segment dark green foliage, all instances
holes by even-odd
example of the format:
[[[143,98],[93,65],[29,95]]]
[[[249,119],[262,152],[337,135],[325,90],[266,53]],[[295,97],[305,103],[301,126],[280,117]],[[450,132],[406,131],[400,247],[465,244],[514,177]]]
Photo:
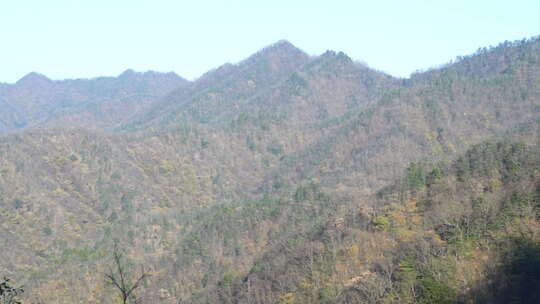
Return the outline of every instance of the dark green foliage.
[[[308,82],[301,76],[297,73],[293,73],[289,79],[289,84],[291,92],[298,95],[304,90],[308,88]]]
[[[426,181],[427,173],[425,170],[424,165],[420,163],[412,163],[407,167],[406,182],[407,186],[411,188],[415,188],[424,185]]]
[[[506,263],[501,270],[500,275],[506,277],[506,286],[497,292],[503,299],[506,299],[507,303],[540,303],[540,246],[537,241],[530,239],[517,239],[511,247],[513,249],[508,250]]]
[[[443,283],[439,282],[432,276],[429,275],[424,277],[419,280],[419,303],[431,304],[433,303],[448,304],[455,303],[455,291]]]
[[[111,214],[108,218],[108,221],[113,222],[117,220],[118,219],[118,215],[116,211],[113,210]]]
[[[20,296],[24,291],[25,290],[21,287],[15,287],[11,285],[10,280],[10,279],[4,277],[2,281],[0,281],[0,299],[2,304],[21,304],[21,302],[19,298]]]
[[[252,137],[250,136],[249,135],[246,139],[246,143],[248,147],[251,151],[255,151],[256,147],[256,145]]]
[[[96,250],[87,248],[65,248],[62,252],[61,256],[57,259],[56,263],[60,264],[69,262],[70,261],[75,261],[78,263],[86,263],[105,257],[105,252],[100,250]]]
[[[48,236],[52,235],[52,233],[53,233],[51,228],[49,226],[45,226],[47,227],[43,228],[43,232]]]
[[[426,179],[426,185],[431,185],[436,182],[441,178],[444,176],[446,168],[445,164],[441,162],[434,166],[432,170],[427,174]]]
[[[418,188],[422,186],[428,185],[428,186],[434,183],[439,179],[444,176],[446,170],[447,170],[446,166],[443,161],[436,164],[432,164],[424,161],[419,162],[414,162],[410,163],[406,170],[405,180],[405,184],[409,189],[413,189]]]
[[[422,202],[419,214],[424,218],[422,227],[411,227],[415,234],[425,231],[434,231],[444,243],[440,244],[427,241],[432,237],[402,241],[395,255],[404,257],[394,264],[394,288],[388,291],[386,299],[396,299],[395,303],[459,303],[468,299],[477,303],[537,303],[539,298],[538,263],[540,252],[535,235],[539,231],[531,225],[519,222],[524,218],[538,222],[540,209],[537,198],[539,185],[537,167],[540,162],[539,146],[503,140],[495,143],[487,142],[473,146],[450,166],[442,164],[430,165],[425,162],[412,163],[406,170],[405,181],[413,197]],[[492,259],[500,259],[500,263],[485,277],[485,284],[468,293],[455,289],[456,266],[451,257],[470,256],[474,251],[471,246],[477,250],[483,246],[497,248]],[[388,216],[374,216],[371,222],[376,231],[386,232],[392,224]],[[379,192],[379,199],[384,201],[394,196],[400,188],[393,186]],[[444,204],[459,204],[461,210],[453,215],[445,214]],[[399,214],[394,213],[394,218],[400,219]],[[516,228],[519,232],[507,232]]]
[[[271,153],[276,156],[281,155],[283,152],[283,147],[278,141],[274,140],[267,145],[267,151]]]
[[[495,144],[488,142],[473,146],[464,157],[460,157],[455,164],[455,169],[459,180],[462,181],[468,176],[472,174],[478,176],[491,177],[497,174],[501,174],[504,182],[514,181],[519,177],[519,173],[522,166],[529,168],[534,166],[534,156],[536,152],[531,152],[529,147],[523,143],[512,143],[504,141]]]
[[[13,206],[15,209],[19,209],[23,207],[24,202],[23,201],[19,199],[15,199],[13,202]]]
[[[306,200],[320,200],[324,195],[321,191],[319,185],[318,185],[314,183],[309,183],[309,184],[302,186],[298,187],[294,194],[294,198],[296,202],[302,202]]]
[[[135,193],[126,193],[121,196],[121,210],[127,213],[133,212],[133,198],[135,197]]]

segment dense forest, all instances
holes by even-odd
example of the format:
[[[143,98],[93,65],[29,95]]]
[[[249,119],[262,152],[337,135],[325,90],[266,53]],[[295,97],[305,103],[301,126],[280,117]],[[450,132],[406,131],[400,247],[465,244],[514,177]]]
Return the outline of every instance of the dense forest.
[[[310,56],[286,41],[278,41],[237,64],[226,64],[190,82],[173,73],[139,73],[129,70],[116,77],[56,81],[32,72],[16,83],[0,85],[0,245],[0,299],[10,303],[250,303],[540,303],[540,37],[484,48],[434,69],[419,72],[406,79],[396,78],[356,62],[341,52],[328,51],[319,56]]]

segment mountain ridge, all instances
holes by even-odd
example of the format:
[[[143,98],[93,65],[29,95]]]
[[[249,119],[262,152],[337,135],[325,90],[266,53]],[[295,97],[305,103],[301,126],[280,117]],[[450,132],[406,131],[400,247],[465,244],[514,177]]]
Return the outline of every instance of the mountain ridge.
[[[536,246],[511,245],[520,232],[530,233],[532,241],[538,241],[537,197],[540,189],[537,170],[540,127],[540,40],[533,39],[479,53],[453,66],[416,76],[409,80],[398,79],[355,62],[344,53],[329,51],[319,56],[309,56],[286,43],[265,49],[237,65],[228,64],[199,80],[161,86],[152,82],[118,81],[119,85],[90,80],[85,90],[102,98],[75,103],[59,103],[49,121],[18,128],[0,135],[0,226],[0,242],[15,250],[0,251],[1,269],[27,287],[27,299],[33,302],[78,303],[113,303],[112,292],[101,276],[113,262],[111,252],[117,243],[131,265],[143,265],[153,276],[135,292],[142,303],[172,304],[177,303],[441,303],[455,299],[485,303],[498,297],[490,277],[507,283],[504,260],[535,263]],[[0,121],[20,122],[15,110],[0,113]],[[531,260],[522,260],[519,254],[530,252]],[[0,104],[13,104],[0,93]],[[115,107],[135,109],[116,113]],[[504,300],[520,292],[510,290]],[[127,71],[124,77],[131,78],[135,72]]]
[[[33,126],[42,125],[49,121],[59,121],[67,119],[72,123],[96,127],[109,128],[120,122],[126,116],[130,116],[171,90],[188,83],[188,81],[173,73],[144,72],[140,73],[128,70],[117,77],[99,77],[88,79],[74,79],[52,80],[41,74],[33,72],[26,75],[14,84],[5,84],[0,87],[0,98],[11,106],[0,109],[0,115],[6,118],[0,123],[0,132],[5,132]],[[19,119],[14,119],[15,115]]]
[[[6,82],[0,82],[0,84],[5,85],[13,86],[22,81],[29,81],[36,80],[52,82],[76,81],[78,80],[82,81],[86,80],[89,81],[98,79],[103,78],[114,78],[140,76],[163,75],[176,76],[185,80],[185,79],[177,74],[173,71],[165,72],[161,72],[152,70],[142,71],[136,71],[129,68],[115,76],[102,76],[86,77],[72,78],[52,79],[42,73],[33,71],[28,73],[23,76],[18,80],[12,83]]]

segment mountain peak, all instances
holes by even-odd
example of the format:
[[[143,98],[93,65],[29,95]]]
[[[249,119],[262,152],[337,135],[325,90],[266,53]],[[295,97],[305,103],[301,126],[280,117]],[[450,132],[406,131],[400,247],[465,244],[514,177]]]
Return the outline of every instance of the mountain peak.
[[[231,77],[241,77],[232,75],[238,75],[238,73],[247,73],[253,77],[258,77],[259,80],[264,79],[267,81],[274,80],[287,74],[308,62],[309,56],[304,52],[286,40],[280,40],[261,49],[247,58],[235,64],[227,63],[202,75],[198,80],[199,83],[209,83]]]
[[[42,74],[35,72],[31,72],[24,76],[18,81],[15,83],[18,85],[27,85],[25,84],[32,85],[38,85],[52,82],[49,78]]]
[[[288,41],[283,39],[276,42],[265,47],[256,54],[280,53],[296,53],[296,54],[300,53],[305,54],[302,50],[298,48]]]
[[[297,47],[292,44],[292,43],[285,39],[282,39],[270,45],[272,46],[284,48],[288,48],[297,49]]]
[[[271,62],[277,67],[285,65],[292,65],[297,67],[308,61],[309,57],[307,54],[300,49],[294,46],[293,44],[286,40],[280,40],[266,47],[265,47],[256,53],[252,55],[245,60],[240,63],[247,63],[251,64],[262,61]]]
[[[132,69],[128,69],[118,75],[118,78],[130,78],[139,74]]]

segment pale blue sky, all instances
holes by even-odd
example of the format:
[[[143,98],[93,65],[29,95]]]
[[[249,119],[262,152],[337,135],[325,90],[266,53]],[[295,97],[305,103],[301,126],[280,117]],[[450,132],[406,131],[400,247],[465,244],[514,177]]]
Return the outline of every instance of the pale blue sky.
[[[254,1],[238,1],[96,0],[80,1],[70,0],[0,0],[0,82],[14,82],[32,70],[54,79],[79,78],[116,75],[129,68],[139,71],[172,71],[191,80],[226,62],[238,62],[265,46],[284,38],[313,56],[330,49],[344,52],[352,58],[396,76],[406,77],[415,70],[436,66],[461,55],[469,54],[483,46],[495,45],[502,41],[526,38],[540,34],[540,0],[483,0],[421,1],[417,0],[387,1],[314,1]]]

